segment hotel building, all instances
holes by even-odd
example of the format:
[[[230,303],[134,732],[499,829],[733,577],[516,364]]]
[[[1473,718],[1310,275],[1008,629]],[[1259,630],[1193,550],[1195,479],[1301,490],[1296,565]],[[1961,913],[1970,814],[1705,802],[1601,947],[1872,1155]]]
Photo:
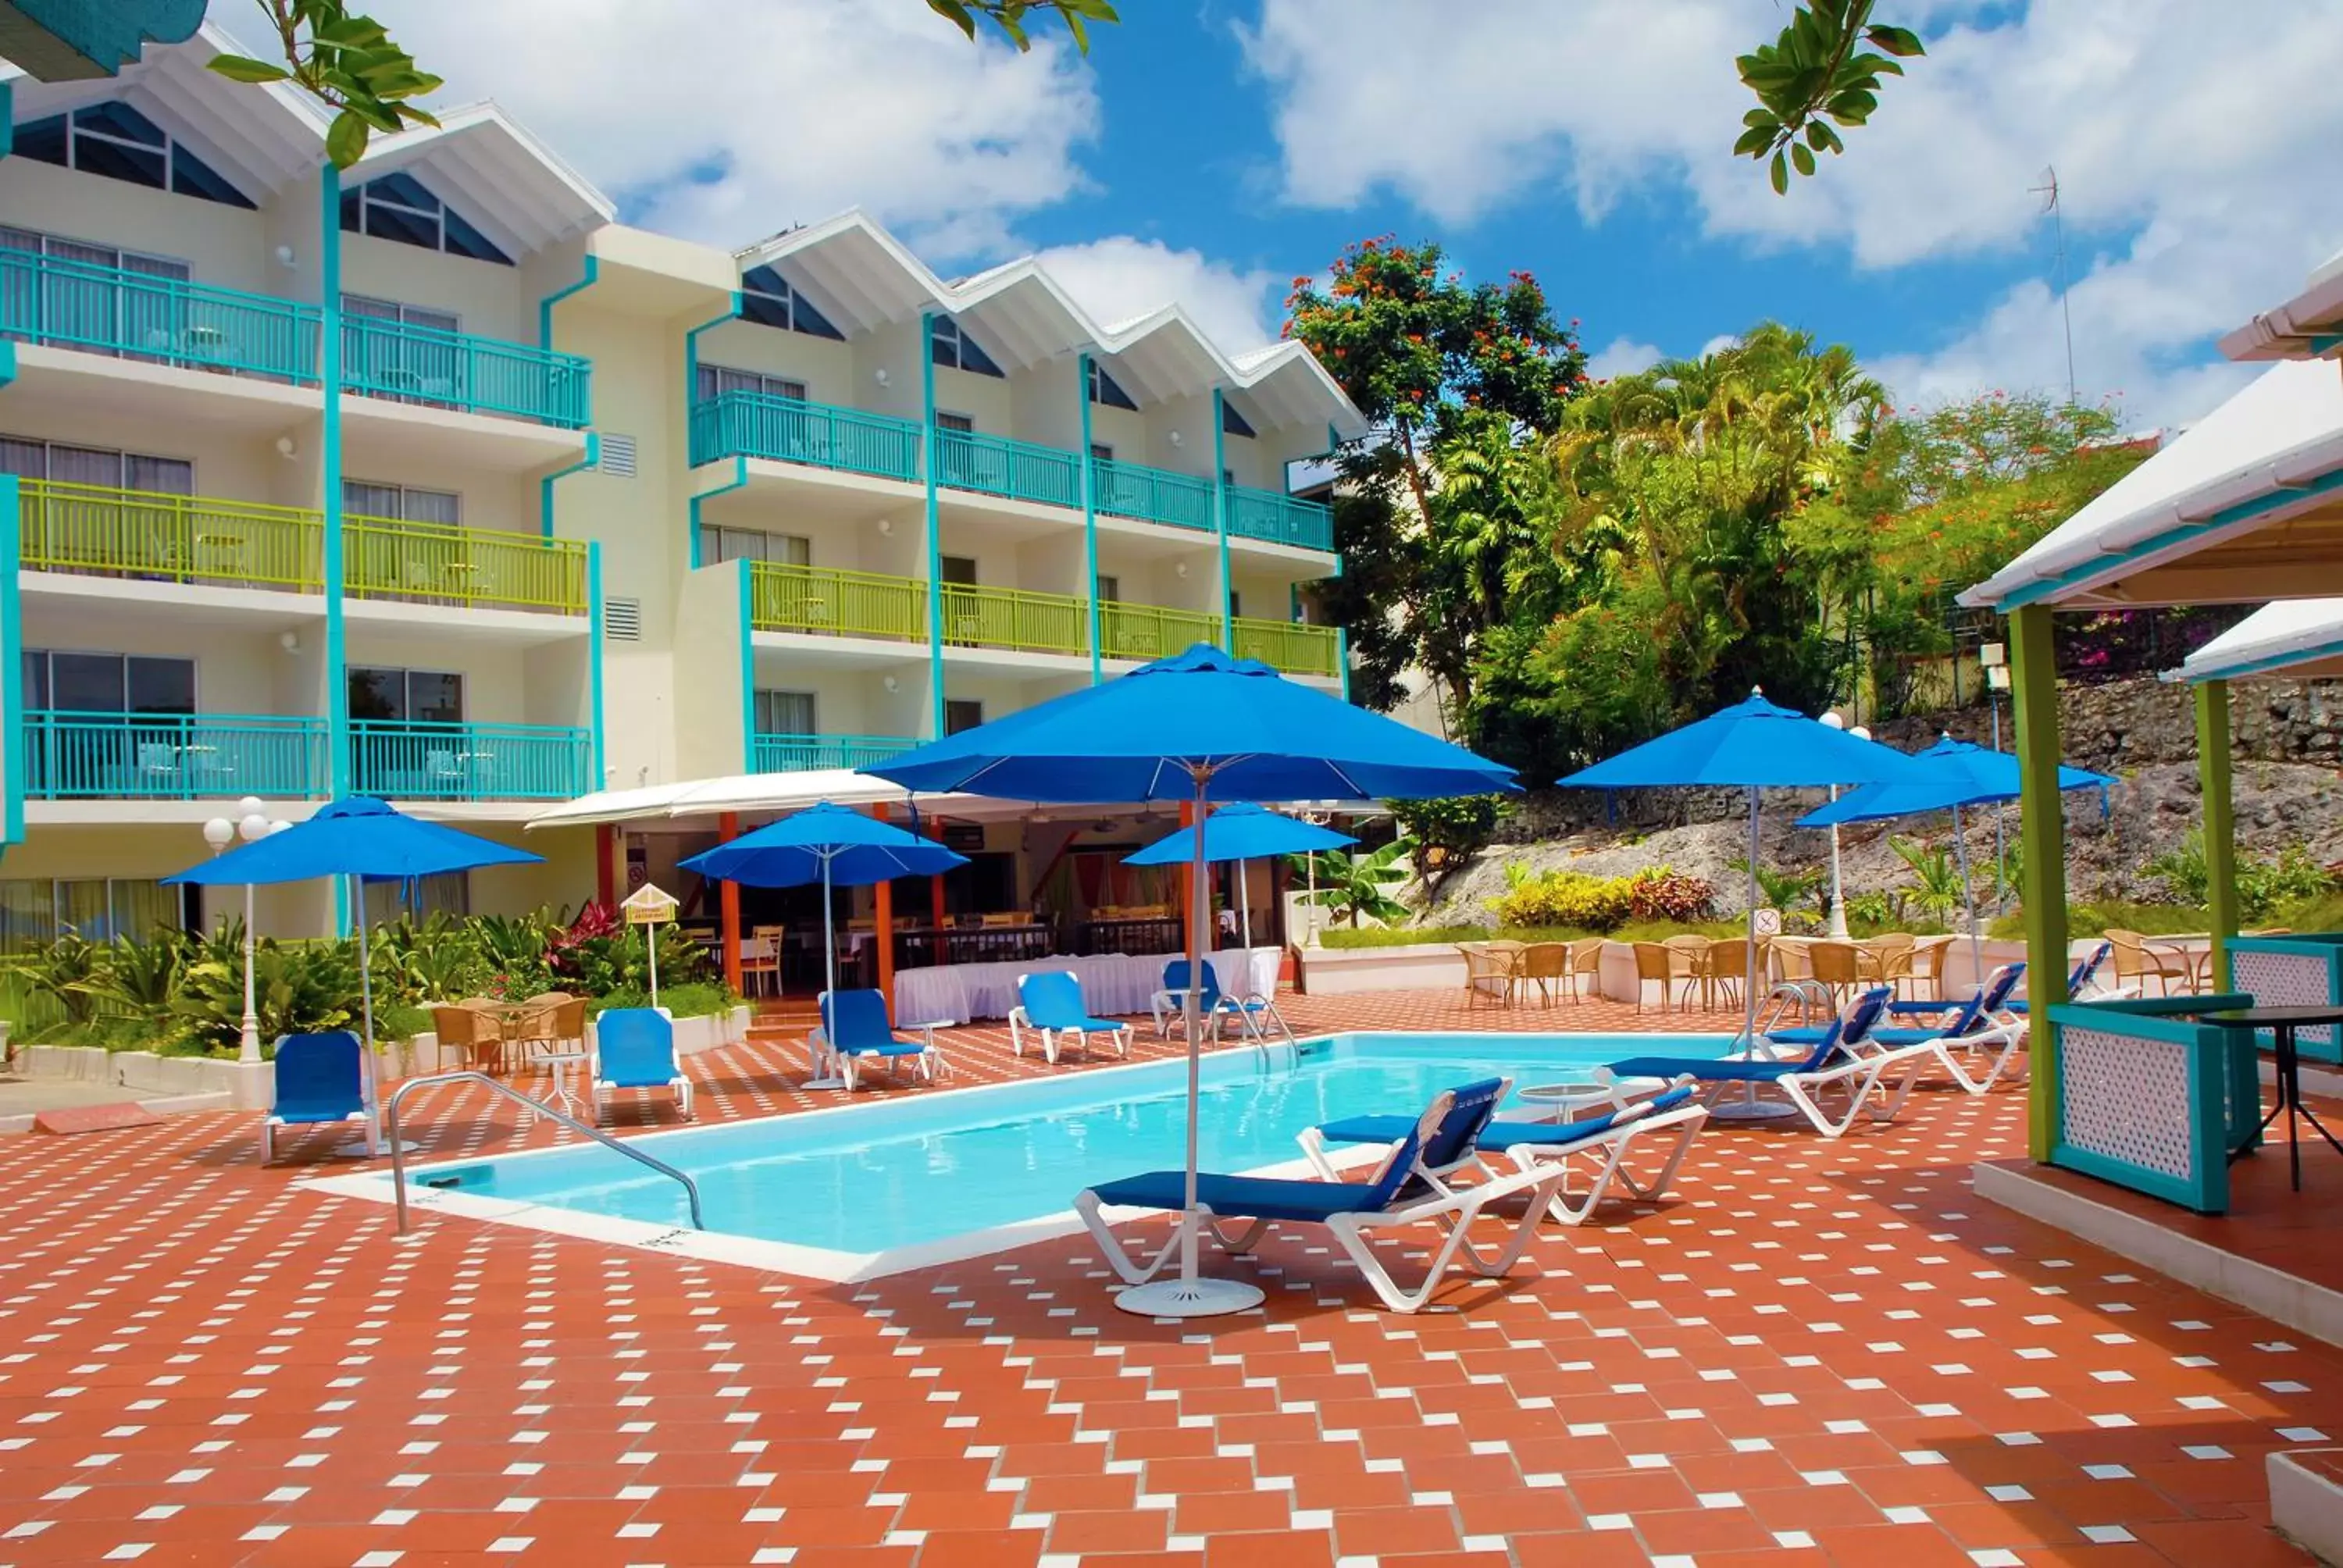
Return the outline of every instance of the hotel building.
[[[204,68],[222,40],[208,30],[104,80],[9,84],[0,161],[0,917],[11,940],[209,917],[156,883],[205,853],[199,825],[248,794],[291,820],[339,794],[365,793],[511,841],[548,810],[685,782],[848,769],[1206,640],[1339,691],[1346,658],[1336,630],[1305,621],[1302,586],[1339,572],[1326,508],[1290,494],[1288,473],[1363,429],[1357,411],[1298,344],[1232,357],[1173,307],[1126,323],[1097,323],[1031,261],[946,281],[859,212],[790,229],[734,254],[619,224],[610,201],[493,106],[447,112],[442,128],[381,138],[347,172],[325,164],[322,113],[294,91],[234,85]],[[547,863],[420,890],[425,901],[491,913],[610,894],[698,845],[608,821],[528,832]],[[1004,819],[982,829],[1021,903],[1044,869],[1029,824]],[[263,930],[320,931],[338,918],[328,891],[266,890]]]

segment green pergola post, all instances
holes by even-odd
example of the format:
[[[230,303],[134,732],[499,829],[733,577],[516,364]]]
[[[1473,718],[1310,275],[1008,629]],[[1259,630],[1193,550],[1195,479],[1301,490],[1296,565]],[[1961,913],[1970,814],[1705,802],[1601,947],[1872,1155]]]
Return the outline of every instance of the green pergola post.
[[[2061,1079],[2055,1031],[2046,1016],[2050,1007],[2066,1000],[2067,917],[2062,807],[2057,776],[2061,747],[2050,608],[2036,604],[2016,608],[2009,615],[2015,744],[2021,787],[2023,867],[2021,890],[2027,952],[2027,989],[2031,1011],[2029,1152],[2036,1161],[2047,1161],[2058,1121]]]
[[[2233,808],[2229,697],[2227,680],[2207,680],[2195,687],[2195,708],[2212,950],[2209,985],[2216,990],[2229,990],[2228,948],[2238,929]]]

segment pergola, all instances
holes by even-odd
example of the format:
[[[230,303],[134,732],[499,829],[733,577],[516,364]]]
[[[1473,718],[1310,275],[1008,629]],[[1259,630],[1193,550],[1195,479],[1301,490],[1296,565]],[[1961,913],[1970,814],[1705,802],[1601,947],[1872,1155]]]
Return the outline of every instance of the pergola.
[[[2278,361],[2256,380],[1988,579],[1961,595],[1961,602],[2008,616],[2016,751],[2023,782],[2023,898],[2029,981],[2036,1018],[2064,1000],[2068,946],[2064,829],[2056,772],[2061,748],[2051,627],[2055,611],[2303,600],[2343,592],[2343,255],[2314,273],[2303,293],[2223,338],[2221,347],[2233,359]],[[2277,604],[2190,660],[2196,712],[2217,982],[2227,976],[2237,924],[2232,810],[2228,680],[2289,663],[2300,673],[2318,673],[2319,657],[2343,667],[2343,602],[2314,614],[2297,604]],[[2047,1161],[2060,1140],[2065,1070],[2059,1029],[2036,1028],[2029,1152]]]

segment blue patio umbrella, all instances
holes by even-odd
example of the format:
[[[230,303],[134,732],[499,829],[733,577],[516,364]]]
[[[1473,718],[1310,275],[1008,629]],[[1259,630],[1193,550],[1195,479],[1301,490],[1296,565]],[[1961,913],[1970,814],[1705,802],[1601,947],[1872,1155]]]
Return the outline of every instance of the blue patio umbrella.
[[[370,956],[365,920],[363,882],[405,880],[497,865],[540,863],[541,857],[446,826],[406,816],[377,798],[349,797],[322,806],[310,819],[164,879],[166,884],[243,887],[346,876],[358,880],[352,898],[357,909],[369,1108],[373,1103],[374,1021],[371,1004]]]
[[[1818,788],[1835,785],[1889,783],[1916,778],[1916,762],[1901,752],[1767,701],[1758,689],[1749,699],[1558,780],[1564,787],[1613,789],[1655,786],[1740,788],[1747,791],[1749,813],[1748,860],[1748,961],[1744,985],[1747,1005],[1745,1033],[1753,1039],[1755,1031],[1755,920],[1762,789],[1768,788]]]
[[[1867,784],[1797,819],[1799,827],[1822,828],[1949,810],[1952,815],[1970,930],[1973,965],[1982,981],[1981,950],[1966,839],[1960,815],[1964,807],[2019,799],[2018,765],[2014,756],[1952,739],[1947,733],[1935,745],[1911,757],[1919,775],[1904,781]],[[2119,781],[2113,777],[2063,765],[2057,770],[2061,791],[2099,788],[2104,809],[2107,789]]]
[[[1279,675],[1267,666],[1199,643],[1182,653],[919,749],[863,770],[915,790],[955,791],[1039,802],[1118,803],[1186,799],[1207,825],[1213,802],[1438,798],[1518,789],[1510,769]],[[1127,1290],[1116,1299],[1124,1309],[1152,1315],[1201,1316],[1244,1310],[1263,1299],[1249,1283],[1198,1276],[1197,1108],[1202,1030],[1196,988],[1190,988],[1184,1009],[1189,1043],[1189,1099],[1180,1277]],[[1187,955],[1191,975],[1201,973],[1208,827],[1192,843],[1192,909]]]
[[[968,863],[966,858],[937,842],[852,809],[824,800],[680,862],[681,868],[709,878],[760,887],[822,886],[826,990],[835,991],[835,943],[830,893],[833,886],[864,886],[911,875],[933,875]]]
[[[1237,802],[1214,810],[1203,826],[1203,859],[1209,863],[1241,862],[1283,854],[1311,852],[1354,844],[1354,838],[1270,809],[1254,802]],[[1194,825],[1178,829],[1124,859],[1124,864],[1138,866],[1175,865],[1192,862],[1195,859]],[[1249,886],[1239,877],[1244,947],[1251,950]]]

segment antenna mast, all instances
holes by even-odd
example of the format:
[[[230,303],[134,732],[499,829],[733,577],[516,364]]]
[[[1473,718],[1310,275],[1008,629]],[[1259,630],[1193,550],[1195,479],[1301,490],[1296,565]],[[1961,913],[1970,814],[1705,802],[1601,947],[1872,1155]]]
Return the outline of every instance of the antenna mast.
[[[2056,276],[2064,333],[2070,407],[2078,401],[2074,360],[2066,253],[2063,233],[2063,218],[2059,205],[2060,189],[2054,166],[2046,166],[2042,176],[2042,185],[2029,188],[2029,192],[2044,197],[2040,211],[2053,218]]]

